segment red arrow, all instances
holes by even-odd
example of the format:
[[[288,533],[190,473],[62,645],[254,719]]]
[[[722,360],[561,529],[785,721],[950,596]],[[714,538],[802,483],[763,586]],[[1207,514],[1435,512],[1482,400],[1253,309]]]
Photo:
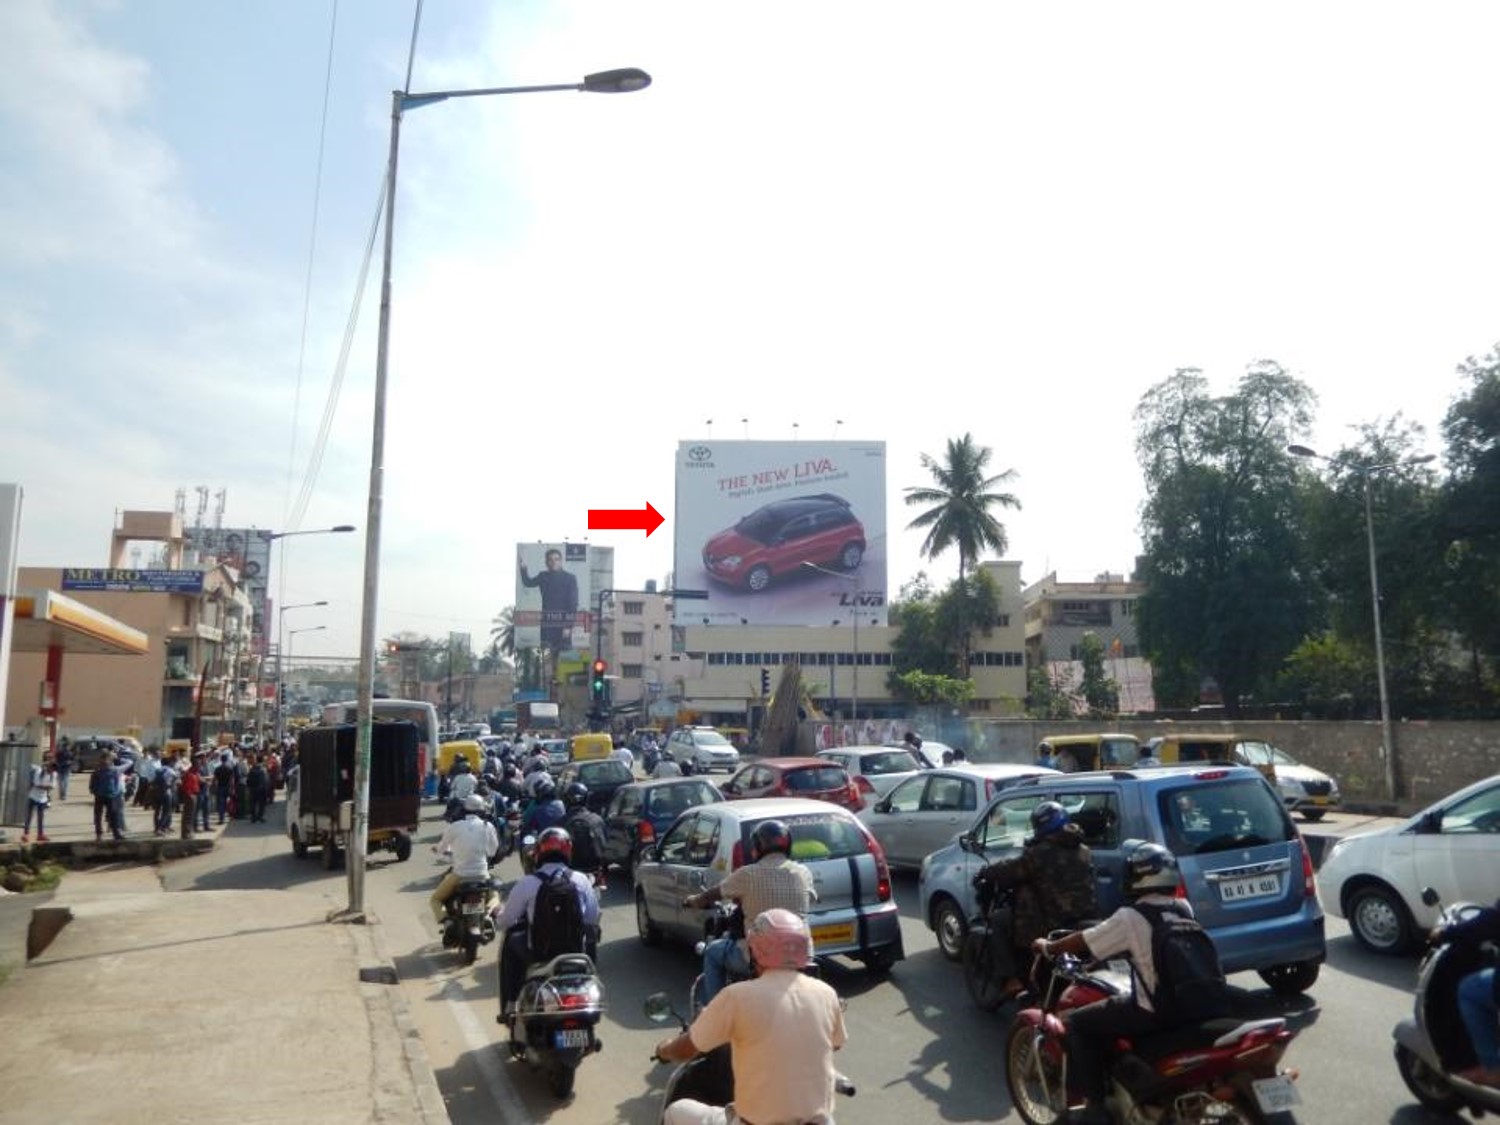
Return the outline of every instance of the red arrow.
[[[664,522],[664,518],[648,501],[643,510],[601,509],[590,509],[588,513],[588,528],[592,530],[630,530],[643,529],[648,537],[658,527]]]

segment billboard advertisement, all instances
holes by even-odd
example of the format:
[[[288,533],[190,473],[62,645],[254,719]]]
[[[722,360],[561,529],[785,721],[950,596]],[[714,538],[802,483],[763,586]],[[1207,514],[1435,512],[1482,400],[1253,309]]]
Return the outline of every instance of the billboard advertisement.
[[[679,443],[676,468],[674,583],[677,588],[707,591],[706,600],[677,598],[673,610],[676,624],[775,625],[827,626],[834,623],[886,624],[887,557],[885,443],[850,441],[693,441]]]
[[[272,532],[266,529],[240,528],[191,527],[183,531],[185,549],[196,550],[202,562],[217,561],[236,570],[250,599],[253,612],[253,651],[261,655],[267,651],[264,629],[268,608],[267,604]]]
[[[516,649],[548,648],[563,659],[581,659],[575,653],[591,648],[593,575],[588,544],[552,543],[517,544],[516,586],[513,617]]]

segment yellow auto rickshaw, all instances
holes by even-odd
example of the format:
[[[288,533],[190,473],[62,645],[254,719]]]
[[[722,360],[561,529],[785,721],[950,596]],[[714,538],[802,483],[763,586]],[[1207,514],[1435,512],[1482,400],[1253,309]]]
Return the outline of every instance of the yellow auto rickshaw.
[[[615,752],[611,736],[606,732],[579,733],[571,738],[569,753],[570,762],[594,761],[608,759]]]

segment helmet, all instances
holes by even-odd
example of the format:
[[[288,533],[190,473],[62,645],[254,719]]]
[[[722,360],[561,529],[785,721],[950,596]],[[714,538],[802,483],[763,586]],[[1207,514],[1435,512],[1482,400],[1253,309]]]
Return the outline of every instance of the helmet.
[[[1132,894],[1142,894],[1154,891],[1174,892],[1180,883],[1179,866],[1174,855],[1164,846],[1154,843],[1140,843],[1127,853],[1126,868],[1126,890]]]
[[[465,797],[463,803],[463,807],[466,812],[474,812],[476,813],[485,811],[486,803],[483,798],[476,792]]]
[[[587,786],[583,782],[575,781],[566,787],[563,798],[565,804],[569,809],[586,805],[589,793]]]
[[[787,909],[772,908],[757,915],[747,926],[746,935],[753,961],[763,970],[788,969],[799,970],[810,964],[813,958],[813,944],[806,920]]]
[[[555,796],[556,786],[550,776],[543,774],[532,784],[532,791],[535,798],[544,801],[550,800]]]
[[[1055,801],[1043,801],[1034,807],[1030,816],[1030,821],[1035,837],[1041,838],[1060,831],[1070,823],[1069,815],[1063,806]]]
[[[503,768],[503,777],[506,779],[514,779],[519,776],[519,771],[513,762],[506,762]]]
[[[765,855],[774,852],[779,852],[790,857],[792,840],[789,828],[784,822],[777,820],[767,820],[757,825],[751,834],[750,847],[750,856],[751,862],[757,861]]]
[[[572,840],[570,835],[564,828],[553,826],[542,830],[537,838],[535,848],[535,860],[538,865],[548,862],[560,862],[567,864],[571,862],[572,852]]]

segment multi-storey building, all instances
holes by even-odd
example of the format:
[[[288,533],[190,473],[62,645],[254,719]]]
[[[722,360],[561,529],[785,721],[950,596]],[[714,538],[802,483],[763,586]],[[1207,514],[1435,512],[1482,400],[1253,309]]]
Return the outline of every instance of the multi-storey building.
[[[1136,626],[1136,607],[1146,585],[1118,574],[1104,573],[1089,582],[1061,582],[1054,571],[1021,592],[1025,610],[1025,649],[1028,668],[1044,668],[1080,683],[1083,638],[1091,632],[1103,643],[1107,672],[1120,685],[1122,712],[1151,709],[1150,668],[1141,655]]]

